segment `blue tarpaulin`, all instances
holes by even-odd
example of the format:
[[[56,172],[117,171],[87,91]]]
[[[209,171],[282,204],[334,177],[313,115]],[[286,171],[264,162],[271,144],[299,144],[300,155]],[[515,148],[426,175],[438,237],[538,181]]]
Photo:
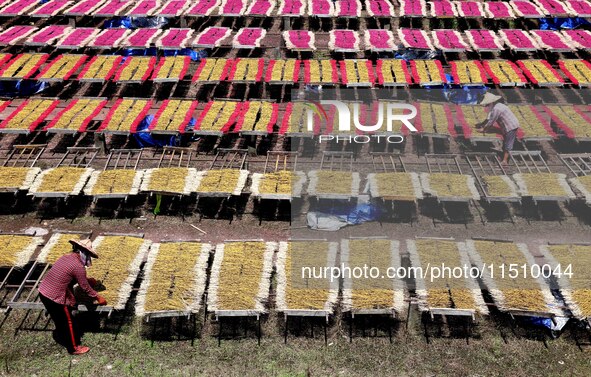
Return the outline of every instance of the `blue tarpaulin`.
[[[404,46],[401,46],[401,50],[399,50],[403,52],[398,52],[394,54],[395,59],[400,59],[409,61],[412,60],[428,60],[440,58],[442,52],[438,51],[426,50],[407,48],[409,49],[405,49]]]
[[[429,93],[436,97],[432,99],[445,100],[457,104],[468,104],[472,105],[477,104],[482,95],[489,89],[485,86],[463,86],[454,84],[452,75],[446,74],[447,84],[431,86],[425,86],[425,93]]]
[[[164,56],[190,56],[192,61],[199,61],[199,60],[208,56],[208,53],[205,51],[197,51],[187,48],[183,48],[185,49],[175,50],[164,50],[163,52]]]
[[[463,87],[460,89],[453,89],[445,91],[445,96],[449,102],[456,104],[468,104],[473,105],[477,104],[482,95],[489,89],[485,86],[472,86],[468,87]]]
[[[114,17],[116,18],[109,19],[104,22],[103,28],[125,28],[129,29],[142,28],[161,28],[169,23],[168,19],[163,17]]]
[[[150,133],[148,129],[151,123],[154,119],[154,115],[147,115],[140,123],[137,128],[137,132],[133,134],[134,139],[138,144],[140,148],[149,147],[176,146],[178,145],[178,139],[176,135],[154,135]],[[194,128],[196,121],[193,117],[187,126],[186,130],[190,131]]]
[[[537,317],[526,317],[525,320],[534,326],[542,327],[546,328],[555,332],[560,332],[568,322],[570,320],[566,317],[554,317],[554,322],[551,318]]]
[[[370,221],[376,221],[379,217],[379,209],[370,203],[363,203],[351,204],[347,203],[343,205],[328,204],[319,206],[314,212],[308,212],[307,217],[308,226],[312,229],[320,230],[333,231],[337,230],[347,225],[355,225]]]
[[[26,80],[20,80],[16,81],[6,81],[0,82],[0,96],[9,97],[30,96],[41,92],[47,88],[49,84],[45,82],[38,82]]]
[[[183,49],[175,50],[164,50],[163,53],[164,56],[190,56],[192,61],[198,61],[208,56],[207,50],[197,51],[187,48]],[[123,49],[116,52],[115,55],[121,55],[125,57],[132,56],[158,56],[158,49],[154,47],[149,48],[141,49]],[[125,60],[123,58],[122,64]]]
[[[570,29],[574,29],[581,26],[587,25],[591,25],[591,23],[585,19],[580,17],[574,17],[570,18],[541,18],[539,22],[540,22],[540,26],[539,26],[541,30],[549,30]]]
[[[119,51],[116,53],[117,55],[128,56],[157,56],[158,54],[158,49],[154,47],[150,47],[152,48],[138,49],[123,49]]]
[[[161,28],[169,23],[168,19],[163,17],[117,17],[106,20],[103,24],[103,28],[125,28],[129,29],[144,28]],[[163,50],[163,56],[190,56],[192,61],[198,61],[203,58],[206,58],[209,54],[207,50],[197,51],[188,48],[173,50]],[[154,48],[147,48],[145,49],[123,49],[113,53],[116,54],[126,56],[158,56],[158,49]]]
[[[149,126],[154,119],[154,115],[147,115],[140,123],[137,128],[137,132],[133,134],[133,136],[140,148],[149,147],[176,146],[176,136],[156,136],[151,134],[148,130]]]

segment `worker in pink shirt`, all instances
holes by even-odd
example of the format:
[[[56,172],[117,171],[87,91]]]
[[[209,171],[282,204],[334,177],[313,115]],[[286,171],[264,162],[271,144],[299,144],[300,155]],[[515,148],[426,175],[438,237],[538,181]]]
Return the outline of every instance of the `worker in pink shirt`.
[[[85,240],[69,240],[73,247],[72,252],[61,257],[54,263],[41,283],[39,287],[40,298],[49,314],[55,325],[54,338],[59,343],[65,346],[70,354],[77,355],[83,354],[89,351],[89,347],[80,345],[80,335],[71,312],[76,305],[76,301],[73,290],[76,283],[82,290],[99,305],[107,305],[106,300],[97,293],[93,288],[97,283],[95,279],[87,277],[86,268],[91,266],[93,258],[99,258],[89,238]]]

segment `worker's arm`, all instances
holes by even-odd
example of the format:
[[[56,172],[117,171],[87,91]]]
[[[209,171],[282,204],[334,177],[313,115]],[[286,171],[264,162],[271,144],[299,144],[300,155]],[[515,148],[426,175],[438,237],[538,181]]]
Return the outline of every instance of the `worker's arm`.
[[[74,272],[76,281],[80,287],[88,296],[92,298],[96,298],[100,295],[92,288],[89,282],[87,277],[86,270],[81,264],[78,269],[77,267]]]
[[[497,111],[496,106],[492,106],[494,107],[488,112],[487,119],[477,124],[475,128],[480,129],[484,132],[485,132],[494,125],[494,124],[497,120],[500,114],[498,110]]]

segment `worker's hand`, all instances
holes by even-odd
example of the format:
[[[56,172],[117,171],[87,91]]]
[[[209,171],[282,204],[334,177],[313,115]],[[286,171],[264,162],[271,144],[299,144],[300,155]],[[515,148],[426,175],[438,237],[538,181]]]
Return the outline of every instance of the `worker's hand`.
[[[475,128],[478,129],[483,129],[484,126],[481,124],[476,124]]]
[[[97,284],[97,280],[91,277],[87,279],[89,284],[92,288],[95,288]]]
[[[97,304],[101,306],[107,305],[107,302],[105,298],[99,295],[96,298]]]

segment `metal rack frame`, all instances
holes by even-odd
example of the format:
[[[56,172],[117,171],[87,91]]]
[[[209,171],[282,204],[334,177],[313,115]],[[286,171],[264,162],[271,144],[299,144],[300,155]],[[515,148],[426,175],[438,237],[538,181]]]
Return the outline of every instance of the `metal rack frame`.
[[[563,163],[575,177],[591,175],[591,153],[582,153],[580,154],[558,154],[559,158]]]
[[[461,318],[467,320],[463,325],[464,330],[466,334],[466,341],[468,342],[472,333],[472,328],[476,320],[476,309],[439,308],[427,307],[426,309],[419,312],[423,314],[422,319],[424,334],[429,344],[428,325],[435,323],[435,317],[440,316],[444,318],[449,316]],[[430,240],[437,240],[457,242],[453,237],[446,238],[442,237],[415,237],[415,240],[425,239]],[[438,323],[440,330],[443,323],[439,322]]]
[[[542,172],[552,173],[551,169],[550,169],[542,155],[542,151],[511,151],[510,154],[511,161],[512,161],[519,173],[544,173]]]
[[[17,294],[22,284],[18,281],[10,280],[12,275],[14,280],[20,277],[13,274],[24,272],[26,267],[29,263],[27,265],[19,267],[13,265],[11,266],[0,267],[0,315],[5,315],[0,324],[1,325],[12,310],[10,295],[12,290],[16,289]],[[7,235],[35,237],[36,233],[32,236],[30,234],[20,233],[6,233],[2,234],[0,230],[0,234]]]
[[[542,151],[511,151],[510,154],[511,161],[514,163],[518,173],[554,173],[545,160],[542,154]],[[534,203],[538,204],[538,202],[562,202],[567,201],[571,198],[567,195],[561,196],[533,196],[528,194],[523,196],[531,197]]]
[[[492,297],[494,303],[498,310],[505,313],[509,315],[514,322],[515,317],[534,317],[549,318],[555,323],[556,314],[549,312],[537,311],[525,310],[510,308],[504,309],[498,308],[497,303],[494,297]],[[477,241],[487,241],[499,243],[508,243],[515,244],[512,239],[501,239],[482,237],[472,237],[472,240]],[[475,247],[473,251],[477,256],[481,256],[479,252]],[[470,254],[470,250],[468,253]]]
[[[353,171],[354,153],[350,151],[323,151],[321,160],[319,170],[350,172],[353,179],[359,179],[359,173]],[[313,195],[308,192],[308,195],[317,199],[344,200],[350,200],[355,197],[359,196],[359,188],[356,194],[354,193],[343,194],[329,193],[323,193],[319,194],[317,193]]]
[[[237,318],[241,320],[247,321],[254,318],[257,324],[256,336],[258,344],[260,345],[262,335],[261,324],[261,317],[268,314],[266,311],[261,311],[256,309],[240,310],[220,310],[210,311],[207,305],[207,297],[205,297],[204,307],[205,309],[205,315],[212,314],[219,324],[218,327],[218,346],[221,345],[222,333],[223,326],[222,323],[222,319],[226,319],[231,320]],[[235,242],[260,242],[267,243],[262,239],[244,239],[242,240],[234,239],[224,240],[223,244]],[[270,299],[268,294],[266,300]],[[208,295],[209,291],[205,293]],[[211,275],[210,277],[210,283],[211,281]]]
[[[441,173],[460,174],[464,174],[460,165],[459,158],[460,160],[460,155],[454,154],[437,154],[429,153],[424,155],[426,160],[428,171],[430,173]]]
[[[365,318],[373,316],[387,316],[393,320],[402,321],[401,313],[393,307],[380,309],[352,309],[354,308],[343,309],[343,313],[349,313],[350,316],[349,321],[349,339],[352,343],[353,335],[353,330],[355,317],[358,316],[364,318],[363,322],[362,330],[365,334]],[[392,242],[396,241],[384,236],[374,236],[372,237],[351,237],[347,240],[370,240],[381,239]],[[387,329],[390,343],[392,342],[392,327],[388,325]],[[408,301],[408,293],[405,287],[404,291],[405,301]],[[340,246],[341,257],[343,253],[342,245],[344,240],[341,240]],[[394,297],[395,290],[392,288],[392,297]],[[344,285],[347,280],[342,280]],[[398,250],[398,256],[400,256],[400,250]],[[409,312],[407,312],[407,323],[408,321],[408,316]],[[343,291],[346,288],[343,284]]]
[[[9,154],[7,155],[2,163],[1,167],[5,167],[9,168],[14,167],[29,168],[33,168],[45,150],[47,146],[46,144],[33,144],[29,145],[14,145]],[[0,193],[11,193],[15,195],[15,205],[18,200],[17,195],[20,191],[20,187],[15,187],[11,188],[8,187],[4,188],[0,188]]]
[[[140,173],[143,177],[143,172],[137,169],[142,158],[143,150],[141,149],[112,149],[109,154],[103,168],[103,171],[122,169],[130,169],[136,171],[136,176]],[[103,194],[93,194],[93,201],[96,210],[98,205],[97,203],[101,199],[122,199],[115,210],[116,213],[122,209],[123,203],[125,203],[132,194],[128,193],[107,193]]]
[[[406,168],[403,161],[400,153],[378,152],[370,152],[372,166],[375,173],[385,172],[383,173],[391,172],[406,172]]]
[[[284,323],[284,343],[287,343],[290,317],[300,317],[300,325],[303,318],[309,318],[313,319],[320,318],[325,318],[322,322],[324,331],[324,339],[326,344],[328,339],[327,330],[328,323],[331,316],[334,315],[334,310],[293,309],[276,310],[278,311],[276,312],[283,313]],[[293,239],[289,238],[287,242],[314,242],[312,241],[327,242],[326,256],[331,252],[331,248],[334,247],[337,249],[335,255],[338,254],[338,250],[340,247],[339,242],[330,242],[326,239]],[[312,338],[313,336],[313,324],[312,322]]]
[[[12,149],[8,155],[7,155],[2,164],[2,167],[34,167],[34,166],[44,152],[48,144],[30,144],[28,145],[14,145]]]
[[[139,163],[141,160],[143,149],[112,149],[109,154],[105,163],[103,170],[130,169],[137,170]]]
[[[58,168],[63,167],[84,168],[88,168],[100,151],[100,148],[96,147],[68,147],[66,152],[55,167]],[[74,196],[69,192],[35,192],[29,194],[36,198],[62,198],[66,200],[71,196]],[[82,187],[77,195],[79,195],[83,189]]]
[[[184,310],[163,310],[159,311],[154,311],[145,313],[143,317],[147,323],[152,319],[160,318],[177,317],[185,317],[190,318],[197,315],[198,311]],[[198,243],[201,242],[201,239],[193,239],[189,240],[162,240],[158,242],[159,244],[168,243],[190,242],[194,242]],[[206,307],[206,293],[204,291],[200,308]],[[209,251],[210,255],[215,248],[213,244]]]
[[[320,166],[320,170],[330,170],[345,171],[347,170],[351,172],[353,171],[353,166],[354,156],[353,152],[347,151],[323,151]],[[338,167],[335,169],[335,161],[337,160]],[[348,165],[348,169],[344,169],[345,165]]]
[[[207,171],[229,169],[242,170],[247,170],[248,162],[247,164],[248,150],[246,149],[241,149],[219,148]],[[201,198],[219,198],[228,199],[233,196],[233,192],[200,192],[197,186],[197,202]],[[241,191],[245,188],[242,186]]]
[[[473,152],[471,153],[465,153],[464,156],[471,169],[477,183],[481,191],[481,196],[487,203],[496,202],[520,202],[521,200],[520,196],[513,197],[509,196],[505,197],[494,196],[490,196],[486,186],[481,177],[483,175],[508,176],[496,153],[483,153]]]
[[[61,158],[56,167],[80,167],[85,168],[89,167],[96,157],[100,150],[100,148],[96,147],[68,147],[66,152],[62,158]]]
[[[248,149],[240,149],[222,148],[218,148],[215,157],[210,165],[209,170],[233,169],[247,169],[247,165]]]
[[[162,148],[160,158],[159,158],[157,167],[160,168],[183,167],[190,167],[194,157],[198,154],[195,149],[186,147],[182,147],[164,146]],[[169,155],[169,158],[164,159]],[[186,158],[186,163],[184,162]]]
[[[35,260],[29,269],[14,295],[9,302],[9,307],[16,309],[39,310],[44,309],[44,305],[39,299],[39,295],[37,289],[51,265],[47,263],[40,263]],[[52,233],[71,234],[77,234],[89,238],[92,236],[92,232],[71,231],[63,230],[65,231],[57,230]],[[39,272],[39,276],[33,279],[35,272]]]
[[[266,173],[271,173],[281,171],[285,171],[289,170],[296,171],[297,169],[298,152],[294,151],[268,151],[266,156],[264,169],[263,172]],[[275,162],[273,171],[268,170],[270,161],[273,156],[275,157]],[[287,168],[291,161],[292,156],[293,158],[293,162],[290,169]],[[284,167],[281,169],[281,161]],[[283,161],[280,160],[283,156]]]

